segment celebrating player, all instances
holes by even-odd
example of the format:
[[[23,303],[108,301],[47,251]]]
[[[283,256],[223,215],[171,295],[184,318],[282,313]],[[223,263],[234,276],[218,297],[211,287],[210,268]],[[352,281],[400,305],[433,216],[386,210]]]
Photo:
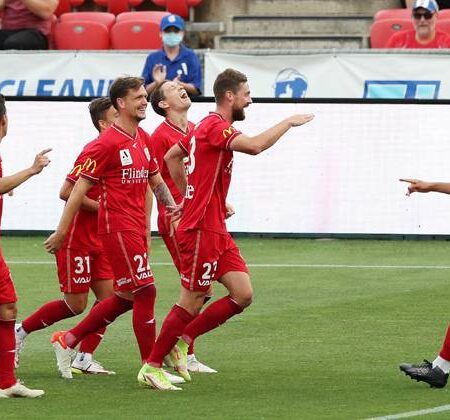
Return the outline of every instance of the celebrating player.
[[[35,390],[27,388],[16,379],[14,371],[15,339],[14,328],[17,311],[17,299],[12,278],[9,269],[4,260],[2,253],[0,251],[0,398],[26,397],[33,398],[44,395],[44,390]],[[7,193],[26,181],[31,177],[40,173],[50,162],[46,155],[52,149],[46,149],[36,155],[33,165],[28,168],[9,176],[3,177],[1,163],[0,159],[0,219],[2,214],[3,204],[3,199],[2,194]],[[4,96],[0,94],[0,141],[6,136],[8,127],[8,120],[7,116]]]
[[[162,179],[156,162],[151,155],[146,145],[149,135],[138,125],[145,117],[147,105],[147,94],[143,85],[143,79],[134,76],[115,79],[110,89],[110,98],[119,115],[115,123],[101,134],[98,141],[92,143],[85,151],[85,155],[93,164],[83,169],[66,205],[57,229],[45,242],[46,251],[55,252],[61,248],[71,222],[81,205],[84,196],[94,184],[98,183],[100,187],[99,220],[99,234],[113,271],[115,292],[113,296],[98,303],[78,325],[66,332],[56,332],[52,338],[59,369],[63,377],[70,377],[70,354],[72,349],[89,334],[104,327],[129,310],[133,308],[133,327],[143,361],[147,359],[153,346],[155,335],[154,303],[156,295],[153,275],[148,264],[147,247],[148,218],[146,214],[145,196],[149,184],[157,199],[173,210],[175,218],[179,211],[166,185]]]
[[[442,388],[446,386],[450,370],[450,327],[449,325],[440,351],[432,363],[426,360],[421,364],[416,364],[404,363],[400,365],[400,370],[413,379],[428,383],[431,387],[438,388]],[[430,192],[436,192],[450,194],[450,183],[440,182],[427,182],[416,179],[400,179],[400,181],[409,183],[407,193],[408,196],[415,192],[425,193]]]
[[[314,115],[293,115],[258,135],[251,137],[244,135],[232,126],[232,122],[244,120],[245,114],[244,109],[252,103],[246,75],[232,69],[228,69],[218,75],[214,85],[214,93],[217,107],[215,112],[209,114],[195,128],[186,151],[189,155],[188,174],[183,214],[176,232],[176,237],[180,252],[181,294],[179,300],[166,317],[155,345],[140,373],[147,383],[156,389],[169,390],[179,389],[168,382],[161,368],[164,357],[173,349],[176,370],[186,379],[191,380],[187,368],[187,349],[191,342],[201,335],[219,326],[251,304],[253,292],[247,267],[225,224],[227,192],[230,184],[234,151],[255,155],[274,145],[290,128],[302,125],[312,120]],[[215,279],[223,284],[228,291],[228,295],[212,303],[199,315],[207,292]]]
[[[168,187],[177,204],[181,204],[183,200],[183,196],[172,178],[164,161],[164,157],[168,150],[184,138],[188,138],[195,124],[188,121],[187,112],[191,105],[191,101],[186,91],[180,83],[173,81],[164,81],[155,88],[151,95],[150,101],[153,109],[156,113],[166,118],[156,129],[153,133],[150,140],[150,147],[153,152],[159,166],[161,175]],[[165,243],[167,248],[178,271],[180,270],[180,260],[178,247],[175,236],[172,233],[173,227],[168,225],[169,220],[166,215],[165,207],[158,202],[158,231]],[[194,340],[188,348],[187,366],[188,370],[193,372],[212,373],[216,373],[216,371],[200,362],[196,359],[194,352]],[[210,299],[209,293],[205,298],[205,302]],[[185,177],[184,172],[181,173],[182,177]]]
[[[96,184],[83,199],[82,205],[74,219],[61,249],[55,253],[60,288],[65,298],[48,302],[16,326],[16,368],[19,361],[19,354],[23,348],[25,339],[30,333],[47,327],[61,320],[81,314],[87,306],[89,288],[91,287],[96,297],[96,303],[113,295],[113,274],[97,233],[97,221],[98,199],[100,191]],[[102,365],[93,359],[93,353],[100,343],[105,331],[105,327],[85,337],[80,344],[80,348],[72,364],[72,371],[77,373],[98,374],[114,374],[114,372],[106,370]],[[92,101],[89,106],[90,115],[94,125],[100,133],[110,126],[117,117],[117,113],[109,98],[99,98]],[[86,157],[84,150],[90,147],[90,142],[77,158],[60,191],[60,198],[66,201],[69,197],[74,185],[83,169],[88,169],[95,163]]]

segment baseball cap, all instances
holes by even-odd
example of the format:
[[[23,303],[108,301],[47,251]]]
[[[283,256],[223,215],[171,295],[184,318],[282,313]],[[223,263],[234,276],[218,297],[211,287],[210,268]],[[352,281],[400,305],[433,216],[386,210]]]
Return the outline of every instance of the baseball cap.
[[[179,16],[174,14],[169,14],[171,15],[165,16],[162,18],[160,25],[160,30],[163,31],[169,27],[175,27],[179,29],[180,30],[184,30],[185,28],[184,20]]]
[[[439,11],[439,7],[435,0],[415,0],[413,7],[413,9],[419,8],[423,8],[426,9],[432,13],[437,12]]]

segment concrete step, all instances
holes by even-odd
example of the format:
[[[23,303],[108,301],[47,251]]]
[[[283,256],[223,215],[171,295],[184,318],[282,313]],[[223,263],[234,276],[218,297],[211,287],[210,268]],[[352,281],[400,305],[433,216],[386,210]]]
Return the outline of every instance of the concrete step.
[[[247,13],[250,15],[283,15],[287,16],[292,15],[320,15],[324,16],[328,15],[374,15],[376,11],[381,9],[402,7],[400,0],[253,0],[248,2],[248,9]]]
[[[374,17],[368,16],[364,17],[348,16],[338,16],[333,17],[329,16],[311,16],[307,17],[297,16],[232,16],[231,23],[227,29],[227,34],[240,35],[273,35],[271,34],[282,35],[331,34],[359,35],[363,36],[368,34]]]
[[[244,35],[229,35],[219,36],[215,38],[215,49],[270,49],[274,50],[281,49],[356,49],[368,47],[368,38],[354,35],[333,35],[320,34],[322,35],[272,36]]]

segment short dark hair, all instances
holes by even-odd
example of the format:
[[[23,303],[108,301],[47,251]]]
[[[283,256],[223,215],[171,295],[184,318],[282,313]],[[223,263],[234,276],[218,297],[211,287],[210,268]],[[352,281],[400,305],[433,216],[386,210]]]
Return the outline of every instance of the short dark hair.
[[[164,117],[166,116],[166,111],[163,107],[162,109],[159,105],[159,102],[165,99],[165,96],[162,88],[165,83],[169,81],[170,80],[164,80],[156,86],[152,93],[151,92],[150,101],[151,105],[155,113]]]
[[[100,120],[105,120],[107,111],[112,105],[111,99],[108,97],[100,97],[102,98],[97,98],[91,101],[89,105],[89,110],[92,122],[96,129],[100,132],[101,130],[99,123]]]
[[[136,90],[140,88],[140,87],[144,85],[144,79],[140,77],[132,77],[124,77],[115,79],[110,88],[110,99],[114,107],[118,110],[117,99],[125,97],[128,94],[129,90]]]
[[[0,94],[0,118],[2,117],[6,114],[6,110],[5,99],[4,95]]]
[[[216,102],[218,103],[222,100],[224,96],[227,91],[237,92],[239,88],[241,83],[245,83],[249,79],[247,79],[246,75],[234,69],[228,68],[218,75],[214,83],[213,90]]]

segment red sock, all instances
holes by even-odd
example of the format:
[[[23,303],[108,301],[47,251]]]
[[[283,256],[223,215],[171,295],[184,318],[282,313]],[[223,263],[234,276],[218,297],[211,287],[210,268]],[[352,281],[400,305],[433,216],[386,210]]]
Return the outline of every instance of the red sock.
[[[195,353],[195,339],[194,341],[193,339],[188,348],[188,355],[194,355]],[[210,300],[212,296],[208,296],[208,295],[204,297],[203,307],[209,300]]]
[[[175,305],[166,317],[161,328],[161,330],[149,358],[147,360],[148,363],[156,367],[161,367],[164,358],[170,351],[176,343],[183,332],[184,328],[194,318],[191,314],[181,307],[177,305]]]
[[[183,332],[182,338],[189,344],[199,336],[211,330],[216,328],[233,316],[243,311],[241,307],[228,296],[225,296],[210,305],[187,326]]]
[[[448,361],[450,361],[450,325],[447,329],[446,335],[439,355],[444,359]]]
[[[95,332],[113,322],[116,318],[129,310],[133,307],[133,302],[132,302],[116,295],[103,300],[93,307],[87,316],[78,324],[73,328],[67,332],[64,338],[69,347],[73,348],[85,337],[89,334]]]
[[[15,334],[14,330],[15,324],[15,320],[8,321],[0,320],[0,389],[5,389],[14,385],[17,381],[14,372],[15,339]]]
[[[154,304],[156,296],[156,287],[152,284],[141,289],[134,293],[133,316],[133,328],[138,344],[142,361],[145,361],[149,356],[152,350],[155,341],[156,329],[156,322],[154,316]]]
[[[92,333],[87,336],[81,341],[79,350],[80,352],[93,354],[99,345],[103,338],[104,334],[106,330],[106,327],[103,327],[96,331],[97,332]],[[96,300],[93,305],[93,307],[99,303],[100,302]]]
[[[28,334],[34,331],[42,329],[47,327],[61,320],[75,316],[64,300],[55,300],[45,304],[36,311],[22,322],[22,327]]]

